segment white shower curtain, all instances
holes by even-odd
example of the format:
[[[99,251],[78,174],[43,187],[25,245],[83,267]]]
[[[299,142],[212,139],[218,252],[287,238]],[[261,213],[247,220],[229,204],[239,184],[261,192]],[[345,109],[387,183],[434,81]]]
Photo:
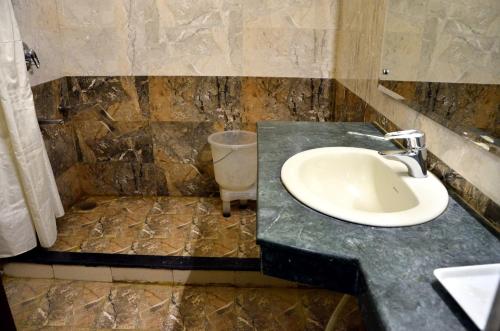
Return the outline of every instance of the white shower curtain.
[[[50,247],[55,242],[57,235],[55,217],[63,216],[64,212],[55,182],[36,117],[31,89],[29,84],[20,34],[14,15],[11,0],[0,0],[0,258],[20,254],[37,246],[37,239],[43,247]]]

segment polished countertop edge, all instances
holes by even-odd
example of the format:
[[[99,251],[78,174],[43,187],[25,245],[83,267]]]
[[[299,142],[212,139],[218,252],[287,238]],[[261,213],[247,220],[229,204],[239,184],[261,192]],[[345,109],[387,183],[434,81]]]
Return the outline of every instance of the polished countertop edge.
[[[432,269],[440,267],[500,262],[500,246],[497,234],[483,224],[477,214],[452,192],[446,211],[431,222],[404,228],[374,228],[338,220],[315,211],[297,201],[282,185],[279,171],[284,161],[296,153],[313,148],[331,146],[345,146],[367,148],[378,150],[395,147],[391,143],[367,136],[382,136],[376,127],[367,123],[259,122],[258,127],[258,153],[259,163],[257,229],[257,242],[266,247],[289,247],[313,255],[318,254],[337,259],[357,260],[360,271],[359,286],[364,289],[359,294],[362,311],[367,313],[366,319],[376,321],[374,329],[398,329],[405,328],[454,330],[475,328],[471,321],[432,276]],[[323,227],[342,239],[341,243],[310,239],[304,241],[293,237],[294,224],[301,226],[300,231]],[[366,247],[380,249],[384,246],[394,248],[396,254],[386,256],[386,260],[376,255],[385,251],[359,254]],[[360,245],[357,251],[345,251],[349,239]],[[392,279],[387,271],[401,272],[401,279]],[[412,290],[417,297],[428,295],[421,303],[412,296]],[[367,236],[370,240],[368,244],[364,243],[358,236]],[[429,248],[436,248],[435,255],[429,256]],[[384,274],[389,275],[387,281],[379,276]],[[447,241],[433,243],[434,238]],[[397,259],[399,249],[404,256]],[[403,262],[405,251],[410,254]],[[317,220],[307,223],[307,218]],[[406,294],[398,294],[398,289]],[[310,230],[306,235],[311,236]]]

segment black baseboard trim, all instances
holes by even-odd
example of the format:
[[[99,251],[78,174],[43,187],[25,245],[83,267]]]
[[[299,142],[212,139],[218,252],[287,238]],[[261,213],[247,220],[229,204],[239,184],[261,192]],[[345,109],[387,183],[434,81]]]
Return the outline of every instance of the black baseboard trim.
[[[140,268],[165,269],[190,270],[216,270],[239,271],[261,271],[261,262],[259,258],[210,257],[168,256],[140,255],[118,254],[94,253],[56,252],[38,247],[34,249],[18,256],[2,259],[0,259],[0,263],[7,263],[11,262],[62,265],[104,266],[115,267]]]

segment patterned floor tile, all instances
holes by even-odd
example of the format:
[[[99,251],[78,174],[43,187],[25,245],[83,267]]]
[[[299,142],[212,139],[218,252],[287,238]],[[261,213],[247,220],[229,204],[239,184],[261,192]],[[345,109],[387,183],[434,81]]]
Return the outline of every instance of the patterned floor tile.
[[[221,200],[216,198],[178,197],[122,197],[96,196],[87,198],[73,206],[64,216],[57,220],[58,226],[58,239],[50,249],[54,251],[158,255],[220,257],[238,257],[243,258],[258,257],[260,253],[255,239],[256,225],[255,203],[251,201],[246,209],[240,209],[237,203],[233,204],[231,217],[226,218],[221,215]]]
[[[200,286],[182,286],[127,283],[110,283],[13,278],[4,277],[3,281],[18,330],[215,330],[285,330],[289,331],[302,330],[324,330],[332,313],[337,307],[342,295],[326,290],[299,288],[247,288]],[[339,318],[334,330],[364,330],[355,298],[347,296],[348,302],[344,309],[338,314]]]

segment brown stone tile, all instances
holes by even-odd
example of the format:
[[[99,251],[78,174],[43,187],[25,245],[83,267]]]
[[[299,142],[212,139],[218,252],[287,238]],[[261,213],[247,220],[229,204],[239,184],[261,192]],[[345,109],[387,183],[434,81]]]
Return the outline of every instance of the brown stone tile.
[[[243,123],[254,123],[265,120],[291,120],[326,121],[331,119],[332,98],[333,92],[330,80],[324,79],[282,78],[264,78],[246,77],[242,79],[242,91],[243,119]]]
[[[215,214],[222,214],[222,203],[220,198],[213,198],[201,197],[199,202],[197,206],[197,215],[202,216],[202,215]]]
[[[167,239],[161,238],[150,238],[146,239],[140,238],[135,241],[132,245],[132,251],[134,254],[145,255],[159,255],[180,256],[184,255],[185,243],[186,245],[186,239],[181,237],[177,238],[172,238]]]
[[[77,201],[80,199],[83,194],[82,189],[80,182],[81,167],[76,163],[63,173],[56,177],[56,183],[61,200],[63,205],[66,210]]]
[[[186,240],[191,229],[193,217],[192,215],[186,215],[182,214],[178,215],[174,214],[159,214],[148,216],[139,234],[139,237],[144,238],[159,238],[177,240]]]
[[[117,285],[113,284],[109,295],[104,303],[103,309],[98,316],[96,324],[97,328],[122,329],[134,329],[139,328],[141,323],[140,318],[140,310],[141,302],[140,302],[144,292],[143,288],[126,284],[121,284]]]
[[[193,139],[193,123],[189,122],[153,122],[151,125],[153,138],[155,161],[158,162],[193,163],[194,162],[192,149]]]
[[[151,116],[153,121],[186,121],[191,122],[218,121],[227,123],[227,127],[232,127],[234,123],[239,122],[240,104],[240,92],[241,86],[239,77],[151,77],[149,82],[150,92]]]
[[[238,291],[238,295],[236,300],[238,317],[237,324],[238,330],[304,330],[305,326],[305,317],[297,291],[293,289],[275,289],[271,288],[261,289],[247,289],[243,288]]]
[[[206,317],[205,313],[206,299],[206,295],[203,287],[179,286],[173,288],[173,293],[172,300],[170,305],[168,318],[164,322],[163,329],[172,330],[204,330],[206,326]]]
[[[215,331],[222,330],[236,330],[237,319],[236,306],[236,297],[237,291],[235,288],[223,287],[213,287],[209,286],[205,287],[206,295],[206,300],[205,313],[207,325],[205,330],[211,330]]]
[[[99,315],[103,309],[104,305],[110,294],[112,284],[104,282],[79,282],[78,285],[81,286],[81,292],[74,302],[74,316],[72,324],[73,327],[84,328],[95,328],[97,325]]]
[[[4,278],[4,286],[18,327],[23,330],[56,328],[60,330],[131,329],[156,330],[323,330],[331,314],[338,304],[341,294],[317,289],[263,288],[246,288],[202,286],[183,286],[104,283],[99,282],[9,278]],[[354,297],[347,297],[347,304],[340,313],[335,327],[339,330],[364,330]]]
[[[115,121],[142,121],[149,119],[149,108],[144,108],[144,93],[142,90],[143,85],[135,83],[135,77],[72,77],[68,79],[69,100],[70,110],[69,117],[74,120],[92,120]],[[138,94],[137,86],[142,89]]]
[[[159,213],[174,214],[178,214],[193,215],[198,202],[200,198],[194,197],[157,197],[157,204],[152,208],[152,213],[158,212]]]
[[[225,218],[217,214],[208,214],[210,215],[197,216],[193,224],[186,250],[186,253],[192,256],[213,256],[234,257],[238,256],[239,231],[240,232],[238,216],[232,216],[229,218]]]
[[[304,312],[307,317],[305,322],[306,324],[304,330],[314,330],[321,331],[325,329],[328,322],[343,295],[342,294],[330,291],[318,289],[313,289],[309,290],[298,290],[298,292]]]
[[[53,279],[31,279],[27,282],[26,279],[18,278],[3,277],[3,285],[5,289],[6,294],[8,298],[9,304],[12,308],[16,307],[24,303],[34,302],[45,296],[50,288],[51,284],[53,283]]]
[[[37,85],[32,87],[33,98],[36,112],[38,118],[45,119],[62,119],[64,114],[60,112],[58,108],[62,101],[62,91],[66,78],[61,78]]]
[[[153,162],[153,148],[151,131],[148,122],[144,121],[75,121],[74,124],[77,140],[82,157],[82,162],[102,162],[117,161],[130,162],[149,163]]]
[[[79,236],[73,235],[63,237],[58,235],[56,242],[49,249],[49,250],[61,252],[80,252],[83,244],[88,237],[88,235],[83,235]]]
[[[73,129],[72,125],[66,124],[61,125],[51,124],[49,125],[41,125],[40,128],[51,165],[55,178],[61,175],[78,162],[78,158],[74,138]]]
[[[89,195],[152,195],[156,194],[156,174],[154,164],[150,163],[118,162],[105,162],[101,163],[82,163],[83,170],[81,176],[82,190]]]
[[[162,329],[165,320],[168,318],[170,303],[172,299],[172,286],[148,285],[143,287],[143,291],[141,301],[139,308],[140,320],[140,327],[146,330],[158,330]]]
[[[158,169],[162,174],[166,181],[168,193],[172,196],[206,196],[215,195],[218,191],[218,186],[215,181],[212,168],[199,168],[194,164],[190,163],[186,164],[161,161],[157,163]]]
[[[338,82],[335,86],[334,118],[334,121],[341,122],[363,122],[365,115],[366,111],[370,106],[363,100],[339,83]]]
[[[81,295],[81,287],[73,281],[55,281],[44,300],[47,300],[49,309],[48,314],[48,319],[47,326],[64,326],[73,324],[74,314],[74,303]]]

